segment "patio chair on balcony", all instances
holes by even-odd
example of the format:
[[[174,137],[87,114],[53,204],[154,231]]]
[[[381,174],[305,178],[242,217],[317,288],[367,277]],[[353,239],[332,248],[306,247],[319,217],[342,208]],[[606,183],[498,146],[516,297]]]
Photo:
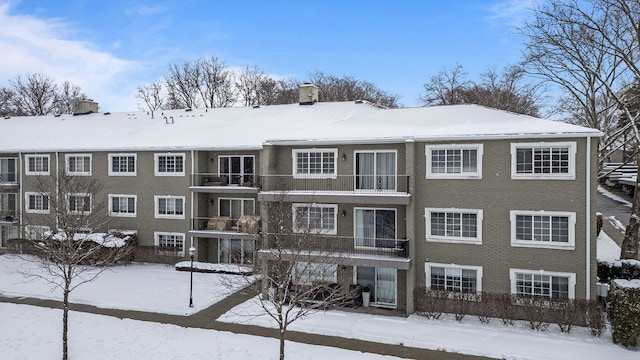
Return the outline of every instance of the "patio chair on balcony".
[[[208,221],[207,226],[207,230],[226,231],[230,230],[231,228],[231,219],[230,217],[226,217],[216,216],[218,217],[213,217]]]
[[[224,186],[228,185],[228,177],[223,175],[224,176],[208,176],[203,178],[202,181],[202,186]]]
[[[258,234],[260,230],[260,217],[255,215],[242,215],[238,221],[238,226],[239,230],[243,233],[254,234]]]

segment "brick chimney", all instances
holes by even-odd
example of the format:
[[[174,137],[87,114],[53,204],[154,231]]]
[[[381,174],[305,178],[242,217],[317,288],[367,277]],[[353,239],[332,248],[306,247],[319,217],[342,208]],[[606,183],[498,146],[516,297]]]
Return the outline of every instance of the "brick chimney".
[[[299,105],[312,105],[318,101],[319,89],[313,84],[309,82],[306,82],[299,86]]]
[[[73,109],[73,115],[80,115],[92,113],[97,113],[98,111],[98,103],[93,101],[92,99],[80,98],[75,105]]]

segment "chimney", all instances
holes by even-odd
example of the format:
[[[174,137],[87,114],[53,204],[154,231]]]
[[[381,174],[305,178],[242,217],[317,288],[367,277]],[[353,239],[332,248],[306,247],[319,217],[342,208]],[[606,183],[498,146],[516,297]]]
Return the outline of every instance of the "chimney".
[[[309,82],[306,82],[299,86],[299,105],[312,105],[318,101],[319,90],[316,86]]]
[[[81,115],[93,113],[97,113],[98,111],[98,103],[93,101],[92,99],[80,98],[75,105],[73,109],[73,115]]]

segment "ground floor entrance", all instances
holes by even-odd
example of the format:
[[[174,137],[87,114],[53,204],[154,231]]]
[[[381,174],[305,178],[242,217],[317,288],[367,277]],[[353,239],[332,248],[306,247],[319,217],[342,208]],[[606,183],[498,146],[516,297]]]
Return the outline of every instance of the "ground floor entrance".
[[[355,283],[363,287],[368,287],[371,291],[371,304],[379,306],[393,307],[397,307],[397,270],[392,268],[373,267],[357,266],[355,270]]]
[[[19,234],[17,225],[9,224],[4,224],[0,225],[0,247],[8,247],[8,241],[12,239],[17,239]]]

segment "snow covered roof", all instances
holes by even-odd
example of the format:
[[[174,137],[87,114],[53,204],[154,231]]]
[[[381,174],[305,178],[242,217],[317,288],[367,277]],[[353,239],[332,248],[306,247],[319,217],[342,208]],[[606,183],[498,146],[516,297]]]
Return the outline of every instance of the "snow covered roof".
[[[258,149],[265,143],[352,143],[401,142],[407,141],[460,139],[574,137],[601,136],[598,130],[493,109],[476,105],[464,105],[387,109],[382,109],[363,102],[320,102],[313,105],[298,104],[251,107],[156,111],[153,118],[148,112],[97,113],[73,116],[69,114],[27,117],[0,118],[0,128],[3,134],[0,151],[9,152],[146,150]]]

